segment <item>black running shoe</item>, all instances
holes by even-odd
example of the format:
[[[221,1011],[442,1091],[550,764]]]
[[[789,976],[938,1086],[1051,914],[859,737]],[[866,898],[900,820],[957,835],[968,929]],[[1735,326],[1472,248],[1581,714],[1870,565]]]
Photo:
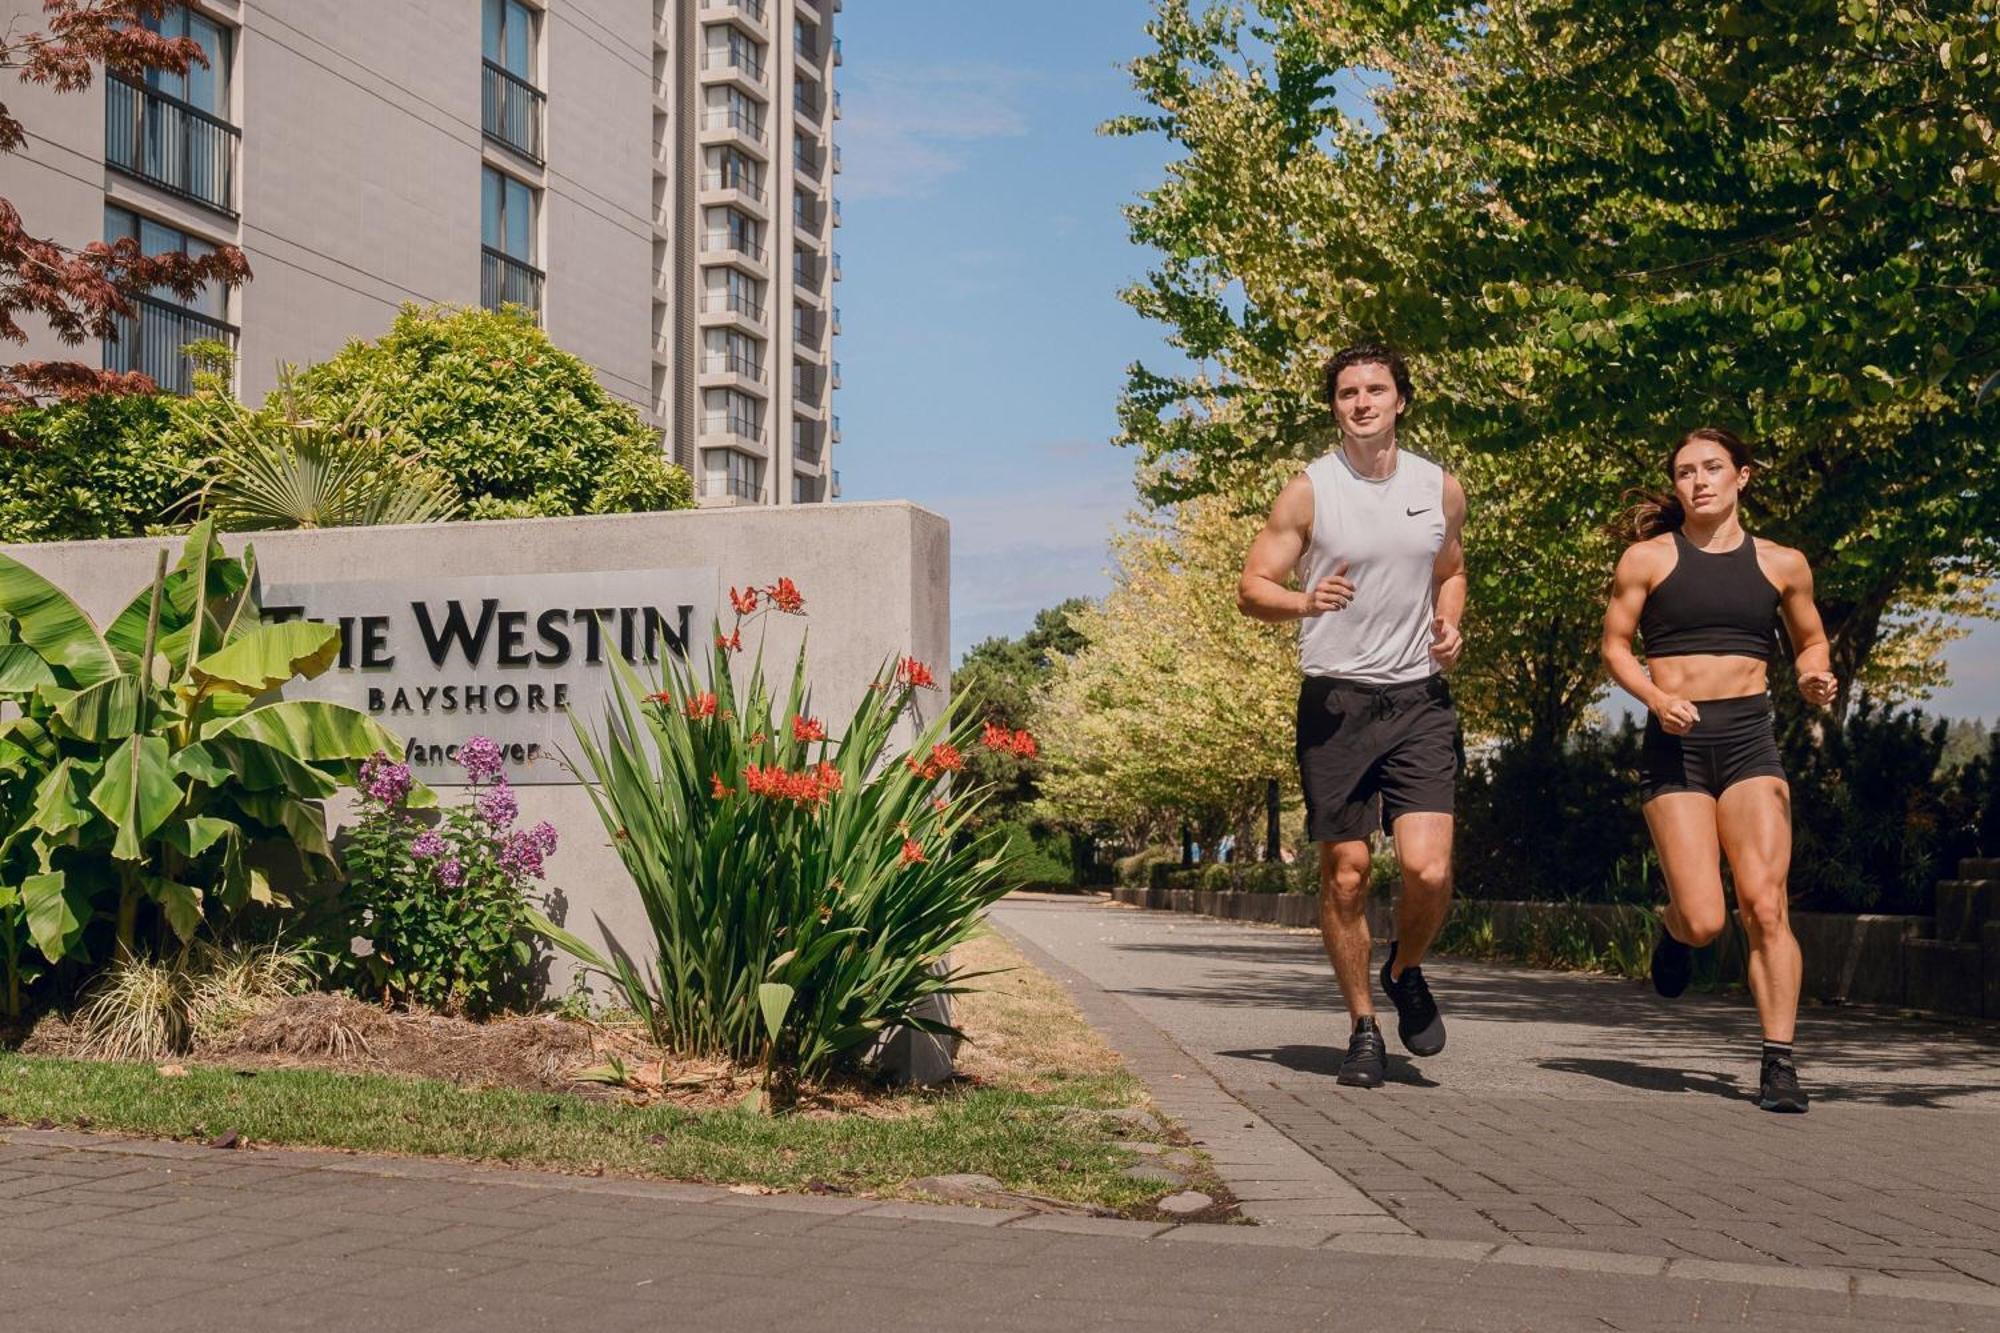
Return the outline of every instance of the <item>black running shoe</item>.
[[[1431,1056],[1440,1052],[1446,1044],[1445,1026],[1419,966],[1405,967],[1400,978],[1391,978],[1398,943],[1393,940],[1380,975],[1381,986],[1397,1009],[1399,1038],[1409,1052],[1418,1056]]]
[[[1651,977],[1657,993],[1664,998],[1678,997],[1686,990],[1691,980],[1693,947],[1676,940],[1663,926],[1651,959]]]
[[[1775,1056],[1765,1060],[1762,1065],[1758,1106],[1763,1110],[1781,1113],[1803,1113],[1808,1110],[1809,1098],[1799,1084],[1796,1070],[1791,1060]]]
[[[1386,1076],[1386,1047],[1380,1030],[1372,1022],[1354,1030],[1350,1037],[1347,1052],[1337,1077],[1337,1083],[1347,1086],[1372,1088],[1382,1085]]]

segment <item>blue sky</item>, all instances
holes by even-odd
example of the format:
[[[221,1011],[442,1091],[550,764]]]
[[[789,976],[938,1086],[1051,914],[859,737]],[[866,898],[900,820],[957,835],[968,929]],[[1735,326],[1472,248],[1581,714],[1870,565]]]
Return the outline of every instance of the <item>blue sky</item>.
[[[1100,595],[1108,586],[1106,536],[1134,503],[1131,452],[1110,445],[1116,399],[1130,361],[1174,362],[1158,331],[1120,303],[1117,291],[1146,271],[1148,255],[1130,244],[1120,208],[1160,178],[1167,147],[1156,139],[1106,139],[1095,131],[1106,118],[1138,108],[1121,65],[1144,49],[1147,0],[1012,0],[996,5],[914,0],[854,0],[840,14],[844,225],[835,236],[843,261],[839,462],[845,499],[910,498],[953,522],[953,652],[992,635],[1021,633],[1039,609],[1074,595]],[[1944,714],[2000,716],[2000,626],[1987,621],[1949,654],[1956,683],[1927,706]]]

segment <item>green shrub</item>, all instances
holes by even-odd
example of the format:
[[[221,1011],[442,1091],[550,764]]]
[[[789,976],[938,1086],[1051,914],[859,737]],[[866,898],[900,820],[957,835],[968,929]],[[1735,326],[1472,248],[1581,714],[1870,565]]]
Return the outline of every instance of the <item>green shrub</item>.
[[[43,964],[100,965],[113,955],[142,959],[185,949],[251,904],[286,905],[261,866],[275,860],[331,867],[320,801],[356,779],[359,762],[377,751],[401,751],[400,742],[354,708],[316,701],[269,702],[288,681],[316,676],[332,665],[339,647],[337,627],[307,622],[262,625],[254,597],[254,553],[227,558],[206,523],[197,526],[171,575],[163,552],[155,579],[102,631],[65,594],[18,561],[0,555],[0,696],[15,712],[0,727],[0,963],[5,965],[5,1011],[19,1013],[25,988],[46,972]]]
[[[459,747],[457,759],[475,792],[471,800],[444,810],[434,824],[417,819],[407,805],[414,783],[407,767],[378,754],[362,770],[362,813],[340,850],[347,886],[330,921],[321,927],[322,950],[332,961],[329,979],[374,1001],[421,1005],[456,1014],[482,1015],[531,1001],[545,940],[535,929],[528,891],[557,845],[556,830],[545,822],[527,830],[515,829],[518,802],[501,773],[498,749],[490,739],[475,735]]]
[[[962,770],[980,727],[962,709],[946,708],[906,753],[895,754],[891,738],[930,681],[929,668],[908,658],[874,681],[845,725],[835,730],[808,715],[806,657],[802,650],[781,703],[769,689],[759,660],[738,689],[730,649],[716,647],[702,682],[693,663],[669,660],[663,684],[651,688],[617,658],[605,724],[593,730],[578,722],[579,767],[606,829],[630,873],[654,933],[655,957],[640,967],[622,955],[609,959],[547,922],[537,923],[557,944],[612,981],[658,1040],[680,1051],[765,1060],[767,1069],[809,1079],[863,1054],[879,1035],[896,1024],[946,1031],[919,1012],[929,998],[959,989],[962,975],[944,970],[946,957],[1008,886],[1006,869],[990,838],[967,833],[986,793],[976,788],[944,796],[941,783]],[[764,591],[780,609],[798,610],[797,590],[785,582]]]
[[[1113,864],[1115,883],[1121,886],[1145,886],[1150,884],[1153,867],[1160,865],[1171,865],[1178,862],[1178,851],[1162,845],[1142,849],[1128,856],[1117,858]]]
[[[0,542],[37,542],[135,537],[163,528],[192,488],[187,475],[202,450],[178,421],[185,410],[166,395],[107,396],[100,395],[15,414],[0,427]]]
[[[1211,863],[1201,868],[1199,874],[1199,886],[1203,889],[1211,891],[1230,891],[1236,887],[1234,873],[1229,865],[1221,863]]]
[[[638,512],[691,507],[691,479],[662,456],[659,438],[631,407],[606,391],[585,362],[555,346],[529,313],[515,308],[499,311],[404,308],[383,338],[351,343],[331,359],[298,373],[297,388],[311,411],[335,419],[357,411],[395,453],[420,459],[449,478],[475,519]]]
[[[996,846],[1004,851],[1007,857],[1009,884],[1015,887],[1049,886],[1054,887],[1075,887],[1077,877],[1074,862],[1067,856],[1067,836],[1038,836],[1030,826],[1016,821],[1003,821],[993,825],[992,834]]]
[[[1243,870],[1239,885],[1244,891],[1264,893],[1286,893],[1294,887],[1294,878],[1287,867],[1279,861],[1249,863]]]

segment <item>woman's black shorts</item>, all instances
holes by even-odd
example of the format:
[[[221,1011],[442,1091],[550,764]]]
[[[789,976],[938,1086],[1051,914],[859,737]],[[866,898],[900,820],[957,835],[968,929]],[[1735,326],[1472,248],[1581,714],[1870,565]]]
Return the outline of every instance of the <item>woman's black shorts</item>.
[[[1771,702],[1768,693],[1727,699],[1694,701],[1701,717],[1689,732],[1678,737],[1665,732],[1655,715],[1646,724],[1642,746],[1642,802],[1673,792],[1699,792],[1717,798],[1733,784],[1753,777],[1787,778],[1776,740]]]

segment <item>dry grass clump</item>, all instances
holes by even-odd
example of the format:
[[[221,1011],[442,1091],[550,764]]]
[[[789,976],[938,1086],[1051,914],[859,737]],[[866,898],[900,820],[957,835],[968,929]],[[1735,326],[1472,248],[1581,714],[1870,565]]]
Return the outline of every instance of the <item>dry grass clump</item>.
[[[1118,1055],[1085,1020],[1063,986],[1032,965],[1010,941],[989,926],[953,951],[953,966],[971,972],[999,973],[979,978],[971,992],[955,997],[954,1022],[967,1036],[958,1049],[956,1064],[961,1074],[1025,1091],[1044,1091],[1059,1078],[1116,1074],[1124,1068]]]
[[[95,1058],[155,1061],[189,1050],[198,1040],[226,1032],[252,1015],[310,984],[313,974],[303,952],[276,943],[226,946],[197,943],[177,959],[160,961],[126,958],[111,964],[78,1013],[72,1034],[79,1054]]]

